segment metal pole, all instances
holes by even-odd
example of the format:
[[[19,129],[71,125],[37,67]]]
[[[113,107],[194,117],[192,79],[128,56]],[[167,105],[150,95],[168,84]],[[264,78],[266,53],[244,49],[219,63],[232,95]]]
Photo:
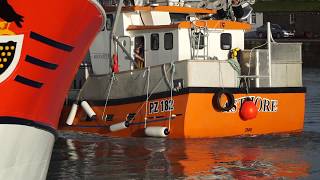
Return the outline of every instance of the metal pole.
[[[113,54],[115,54],[116,48],[115,50],[114,44],[114,40],[116,36],[116,29],[118,24],[118,20],[120,15],[121,10],[123,6],[124,5],[123,0],[119,0],[119,5],[118,3],[117,11],[115,16],[113,25],[111,33],[110,42],[110,57],[112,61]]]
[[[270,26],[270,22],[267,22],[267,33],[268,49],[268,58],[269,74],[269,86],[272,87],[272,69],[271,65],[272,67],[271,60],[271,37],[272,35]]]
[[[88,66],[90,66],[86,63],[84,63],[85,71],[85,79],[87,80],[89,76],[89,71]]]
[[[131,62],[137,66],[137,64],[133,58],[132,58],[130,54],[125,48],[122,44],[118,39],[119,38],[115,38],[114,36],[114,40],[119,47],[120,47],[130,60]]]

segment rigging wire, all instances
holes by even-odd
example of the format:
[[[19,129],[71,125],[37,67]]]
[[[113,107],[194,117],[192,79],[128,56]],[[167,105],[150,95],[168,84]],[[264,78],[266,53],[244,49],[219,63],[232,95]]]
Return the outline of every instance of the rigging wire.
[[[267,43],[266,41],[265,43],[252,48],[250,51],[249,56],[249,62],[248,67],[249,65],[247,76],[250,76],[251,72],[251,68],[252,54],[253,50],[257,49],[266,45]],[[246,93],[249,94],[249,88],[248,81],[247,77],[243,79],[245,80]],[[271,68],[270,66],[269,68]]]
[[[148,100],[149,100],[151,96],[152,96],[154,92],[158,87],[161,83],[162,81],[165,77],[163,75],[161,79],[159,79],[159,80],[155,86],[151,91],[149,94],[148,98],[147,96]],[[141,104],[135,113],[135,115],[133,117],[131,122],[134,120],[137,115],[142,109],[145,104],[146,104],[147,107],[147,105],[145,101],[144,103]],[[166,71],[168,72],[172,69],[171,68]],[[162,67],[164,68],[164,64],[165,65],[164,63]]]
[[[101,119],[104,120],[104,118],[106,118],[105,114],[107,105],[111,91],[112,85],[113,85],[113,81],[116,79],[115,74],[113,71],[111,78],[110,77],[110,81],[108,91],[104,107],[102,117],[101,115]]]

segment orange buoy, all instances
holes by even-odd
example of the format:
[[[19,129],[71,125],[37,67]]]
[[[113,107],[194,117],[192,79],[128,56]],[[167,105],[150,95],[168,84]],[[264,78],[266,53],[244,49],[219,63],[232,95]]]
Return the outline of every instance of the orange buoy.
[[[240,110],[240,117],[244,120],[248,120],[256,118],[258,111],[258,110],[254,102],[250,99],[246,99],[243,103]]]
[[[116,73],[119,72],[118,57],[115,53],[113,56],[113,66],[112,71]]]

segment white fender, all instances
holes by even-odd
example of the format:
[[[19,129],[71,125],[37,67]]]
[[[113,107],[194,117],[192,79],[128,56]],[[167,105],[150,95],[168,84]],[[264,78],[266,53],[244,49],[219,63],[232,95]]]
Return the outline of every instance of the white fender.
[[[128,128],[129,127],[129,123],[126,121],[125,121],[118,123],[114,124],[109,127],[110,131],[113,132]]]
[[[81,104],[81,106],[92,121],[93,120],[96,118],[96,114],[87,102],[88,101],[82,101]]]
[[[155,127],[149,127],[145,128],[145,133],[147,136],[154,137],[167,137],[169,135],[169,131],[167,127],[157,127],[153,126]]]
[[[66,122],[67,125],[72,125],[76,115],[78,107],[78,104],[74,103],[72,106],[67,119]]]

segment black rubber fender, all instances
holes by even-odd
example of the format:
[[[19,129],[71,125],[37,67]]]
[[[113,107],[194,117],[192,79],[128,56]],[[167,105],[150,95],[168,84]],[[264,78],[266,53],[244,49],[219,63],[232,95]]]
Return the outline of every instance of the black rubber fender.
[[[212,104],[214,108],[215,109],[220,112],[223,112],[231,110],[234,106],[235,100],[233,94],[225,90],[221,90],[217,92],[216,92],[212,99]],[[221,102],[220,102],[222,94],[223,96],[224,94],[227,98],[227,102],[228,101],[225,107],[221,106]]]

